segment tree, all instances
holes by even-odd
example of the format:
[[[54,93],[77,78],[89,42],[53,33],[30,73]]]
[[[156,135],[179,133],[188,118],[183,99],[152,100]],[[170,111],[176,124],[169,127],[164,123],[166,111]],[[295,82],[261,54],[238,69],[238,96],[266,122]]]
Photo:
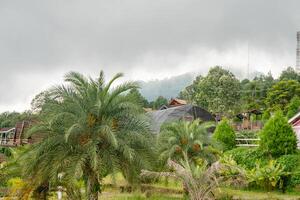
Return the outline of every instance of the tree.
[[[290,67],[289,66],[286,70],[282,71],[281,76],[280,74],[279,80],[294,80],[300,82],[300,74],[295,71],[294,68]]]
[[[292,98],[290,102],[287,106],[287,116],[288,118],[292,118],[293,116],[299,112],[300,106],[300,100],[299,96],[296,96]]]
[[[267,91],[272,87],[275,82],[275,81],[270,71],[267,75],[263,75],[257,76],[252,80],[244,79],[246,80],[241,81],[241,85],[242,89],[241,93],[242,107],[243,110],[260,109],[264,110],[266,107],[265,103],[265,99],[267,96]]]
[[[236,137],[235,133],[233,129],[230,125],[227,119],[222,119],[222,120],[217,126],[215,131],[213,135],[213,139],[220,143],[225,151],[233,149],[236,145],[236,140],[235,142]]]
[[[136,103],[144,107],[145,108],[149,107],[149,103],[146,98],[142,96],[138,89],[131,89],[128,94],[127,96],[129,96],[127,97],[134,99],[132,100],[138,102]]]
[[[89,79],[77,72],[71,72],[65,75],[65,81],[69,84],[55,87],[49,91],[49,99],[43,106],[40,116],[39,122],[28,132],[28,135],[41,133],[48,133],[42,142],[32,146],[29,151],[24,154],[22,160],[24,160],[23,173],[24,178],[28,180],[38,188],[48,183],[55,185],[59,184],[58,177],[59,175],[64,183],[75,182],[82,178],[85,182],[87,199],[92,200],[98,199],[98,195],[101,190],[101,184],[102,180],[106,175],[116,173],[120,170],[129,183],[134,183],[138,181],[140,169],[150,167],[153,149],[152,144],[152,136],[149,132],[147,121],[144,116],[142,108],[133,101],[125,93],[131,90],[139,88],[136,82],[128,82],[117,86],[114,88],[110,87],[116,80],[123,76],[122,74],[116,74],[107,84],[104,79],[104,74],[101,70],[99,77],[95,79]]]
[[[20,121],[26,120],[30,120],[35,118],[35,117],[30,111],[26,111],[21,113],[15,112],[5,112],[0,114],[0,128],[4,128],[4,127],[8,128],[11,127],[15,127],[16,123]]]
[[[187,94],[184,94],[190,98],[191,98],[193,102],[200,106],[209,110],[210,112],[223,114],[232,113],[237,107],[238,103],[240,99],[240,91],[241,89],[239,80],[229,71],[218,66],[210,69],[206,77],[198,76],[191,86],[188,86],[186,89]]]
[[[259,135],[260,137],[260,149],[264,152],[272,156],[277,157],[287,154],[291,154],[295,152],[297,147],[297,139],[295,133],[294,133],[292,128],[285,117],[284,116],[282,112],[278,111],[277,111],[274,116],[269,119],[262,130]]]
[[[273,111],[280,109],[284,111],[286,114],[287,108],[287,106],[293,97],[300,94],[300,83],[294,80],[283,80],[279,82],[273,85],[273,86],[268,92],[267,94],[266,103],[269,109]]]
[[[168,104],[168,100],[162,96],[159,96],[155,101],[150,104],[152,104],[152,108],[154,109],[158,109],[162,107],[163,105],[167,105]]]
[[[197,162],[198,157],[199,158],[212,161],[214,159],[214,155],[210,151],[209,145],[211,145],[211,141],[209,135],[208,129],[213,127],[213,123],[207,122],[201,124],[199,120],[195,120],[191,122],[185,121],[178,121],[166,124],[163,126],[158,139],[159,143],[158,146],[159,146],[160,158],[164,161],[170,158],[170,159],[179,161],[183,160],[186,162],[190,162],[190,160]]]

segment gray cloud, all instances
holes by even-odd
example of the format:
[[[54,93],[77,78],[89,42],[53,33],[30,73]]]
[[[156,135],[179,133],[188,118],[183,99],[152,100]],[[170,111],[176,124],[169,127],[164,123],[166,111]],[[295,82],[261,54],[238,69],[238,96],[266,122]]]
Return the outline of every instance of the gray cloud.
[[[75,70],[90,74],[96,74],[100,69],[104,69],[108,76],[120,71],[126,72],[128,78],[139,79],[161,78],[190,71],[206,72],[209,66],[218,64],[241,69],[247,65],[247,43],[250,47],[250,58],[251,70],[267,71],[271,69],[275,74],[288,65],[294,65],[295,49],[295,34],[299,26],[300,17],[299,12],[300,2],[296,0],[243,0],[158,0],[154,1],[146,0],[131,0],[127,1],[117,0],[104,1],[98,0],[65,1],[60,0],[36,1],[30,0],[26,1],[0,0],[0,77],[0,88],[1,94],[6,93],[0,97],[0,110],[28,108],[30,99],[34,94],[50,85],[61,81],[61,77],[66,71]]]

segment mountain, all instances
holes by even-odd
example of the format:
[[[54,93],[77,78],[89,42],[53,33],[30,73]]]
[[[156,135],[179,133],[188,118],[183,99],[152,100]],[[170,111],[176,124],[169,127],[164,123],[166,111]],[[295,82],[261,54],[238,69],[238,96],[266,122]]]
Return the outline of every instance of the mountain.
[[[151,101],[155,100],[158,96],[162,96],[168,99],[173,98],[178,96],[179,92],[185,88],[187,86],[191,84],[195,76],[189,73],[187,73],[182,75],[177,76],[173,76],[173,77],[160,80],[153,80],[145,82],[146,81],[141,81],[141,89],[140,91],[143,96],[149,101]]]

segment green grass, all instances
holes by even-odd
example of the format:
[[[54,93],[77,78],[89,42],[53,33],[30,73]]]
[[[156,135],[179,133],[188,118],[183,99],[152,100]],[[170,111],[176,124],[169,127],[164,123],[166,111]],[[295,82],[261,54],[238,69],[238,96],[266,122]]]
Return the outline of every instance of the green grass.
[[[249,200],[273,200],[291,200],[300,199],[300,193],[296,192],[290,193],[286,193],[284,194],[280,192],[276,191],[269,192],[263,191],[258,191],[240,190],[228,188],[221,188],[220,191],[222,194],[222,196],[227,194],[227,195],[232,197],[236,197],[236,199]]]

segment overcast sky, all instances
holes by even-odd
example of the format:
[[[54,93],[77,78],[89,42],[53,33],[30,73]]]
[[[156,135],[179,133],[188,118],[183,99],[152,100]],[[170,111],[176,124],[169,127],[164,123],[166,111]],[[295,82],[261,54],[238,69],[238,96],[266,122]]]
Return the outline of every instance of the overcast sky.
[[[0,0],[0,111],[13,110],[21,111],[29,108],[29,104],[33,96],[49,86],[62,82],[63,73],[74,70],[94,76],[103,68],[108,77],[117,72],[124,72],[128,79],[143,80],[158,79],[193,71],[205,73],[210,66],[220,65],[246,72],[248,49],[249,45],[249,63],[251,71],[271,72],[276,76],[285,66],[295,66],[296,31],[300,29],[300,0],[166,0],[83,0],[79,1],[73,0],[28,0],[24,1]]]

